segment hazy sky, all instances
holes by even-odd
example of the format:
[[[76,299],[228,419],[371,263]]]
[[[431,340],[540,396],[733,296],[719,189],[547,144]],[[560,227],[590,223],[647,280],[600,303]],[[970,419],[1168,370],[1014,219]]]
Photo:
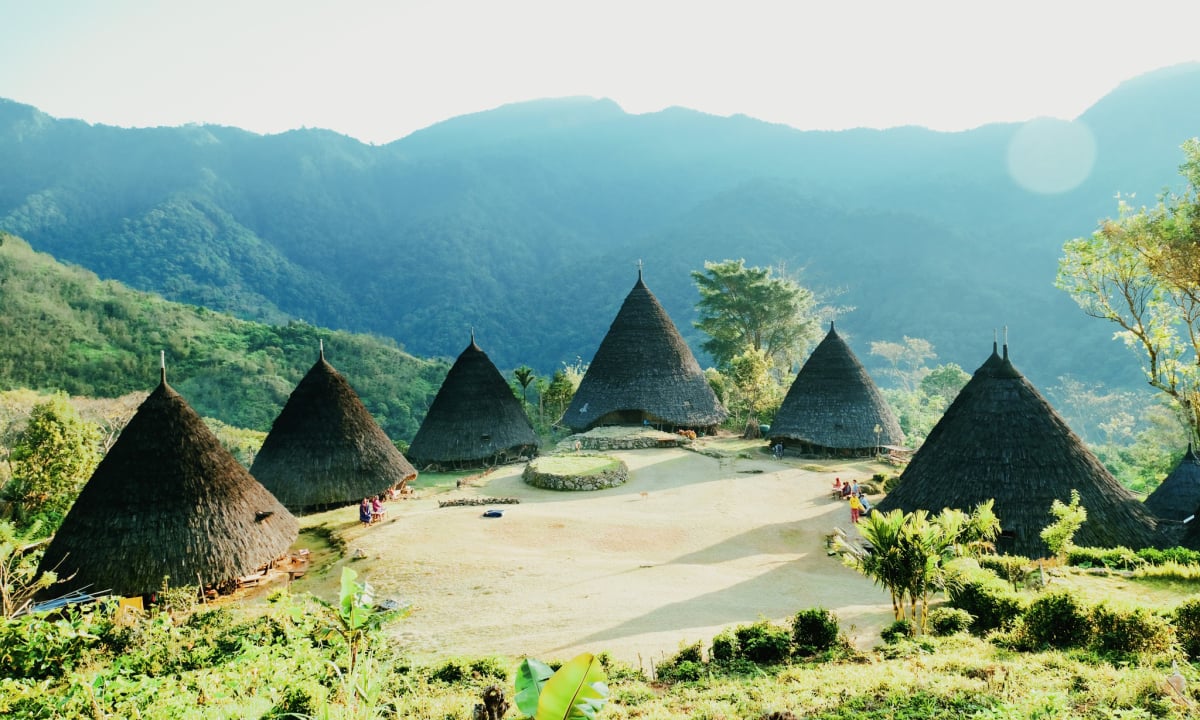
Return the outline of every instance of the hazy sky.
[[[821,2],[598,0],[582,2],[342,0],[0,0],[0,96],[35,106],[54,116],[122,126],[217,123],[269,134],[299,127],[324,127],[370,142],[385,143],[446,118],[528,99],[577,95],[610,97],[631,113],[678,105],[720,115],[740,113],[805,129],[918,125],[947,130],[1042,116],[1072,119],[1124,80],[1154,69],[1200,58],[1200,1],[1157,0],[1116,2],[1068,0]]]

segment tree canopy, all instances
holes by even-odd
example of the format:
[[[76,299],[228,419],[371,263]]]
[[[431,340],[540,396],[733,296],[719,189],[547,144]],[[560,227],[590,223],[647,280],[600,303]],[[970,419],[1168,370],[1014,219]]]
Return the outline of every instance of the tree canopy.
[[[801,357],[819,330],[814,312],[816,301],[813,292],[787,276],[773,276],[772,268],[746,267],[744,259],[728,260],[719,262],[705,261],[703,271],[693,271],[691,275],[702,297],[696,306],[701,318],[694,325],[710,337],[701,346],[721,368],[727,368],[733,359],[748,350],[763,351],[776,367],[788,368]]]
[[[1193,138],[1183,145],[1185,161],[1179,169],[1187,184],[1181,193],[1165,192],[1154,206],[1136,209],[1120,198],[1117,219],[1105,219],[1090,237],[1070,240],[1065,244],[1055,284],[1069,293],[1088,315],[1113,322],[1120,328],[1115,335],[1143,356],[1142,366],[1149,384],[1169,396],[1189,427],[1193,440],[1200,439],[1200,194],[1200,140]]]

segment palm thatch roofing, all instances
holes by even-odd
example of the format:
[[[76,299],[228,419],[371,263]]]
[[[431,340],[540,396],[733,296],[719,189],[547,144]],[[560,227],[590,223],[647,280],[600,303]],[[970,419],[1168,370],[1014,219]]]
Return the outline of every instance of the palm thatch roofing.
[[[418,473],[382,430],[347,381],[326,360],[322,349],[317,361],[296,387],[274,423],[250,470],[251,474],[292,511],[328,508],[359,502],[365,497],[376,495],[415,477]]]
[[[470,344],[458,357],[448,373],[409,448],[408,456],[420,467],[475,467],[503,462],[537,453],[539,441],[524,408],[490,358],[476,343],[472,333]]]
[[[910,512],[922,507],[934,514],[947,507],[970,511],[978,504],[994,498],[994,510],[1003,527],[997,550],[1032,557],[1045,557],[1049,552],[1039,533],[1054,520],[1049,510],[1054,499],[1069,504],[1072,490],[1077,490],[1088,517],[1073,539],[1077,545],[1109,547],[1124,546],[1136,549],[1164,544],[1157,532],[1157,522],[1148,510],[1110,474],[1040,394],[1009,361],[1007,345],[1002,359],[995,351],[973,375],[913,457],[896,486],[876,507],[883,512],[897,508]]]
[[[573,431],[582,432],[601,424],[639,424],[646,420],[653,424],[689,428],[710,428],[726,420],[727,412],[710,387],[694,356],[668,315],[644,283],[639,269],[638,280],[624,301],[594,357],[561,422]]]
[[[46,594],[60,594],[78,589],[109,590],[124,597],[157,591],[169,575],[171,585],[220,584],[248,574],[286,553],[298,535],[298,522],[281,503],[249,474],[223,446],[181,396],[166,383],[165,371],[160,385],[148,396],[88,481],[46,550],[38,571],[55,570],[61,579]]]
[[[1200,459],[1194,452],[1190,442],[1187,450],[1176,467],[1144,502],[1147,509],[1158,518],[1166,520],[1181,521],[1194,514],[1200,506]]]
[[[880,446],[903,446],[906,438],[895,416],[861,363],[839,335],[831,321],[829,332],[814,350],[798,373],[776,415],[769,432],[772,444],[779,442],[817,452],[837,451],[873,454]]]

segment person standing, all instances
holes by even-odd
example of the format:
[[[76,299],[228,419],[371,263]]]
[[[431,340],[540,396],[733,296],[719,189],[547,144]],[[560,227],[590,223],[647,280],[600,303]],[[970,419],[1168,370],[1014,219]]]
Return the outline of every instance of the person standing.
[[[862,510],[862,502],[857,494],[850,494],[849,501],[852,524],[857,524]]]

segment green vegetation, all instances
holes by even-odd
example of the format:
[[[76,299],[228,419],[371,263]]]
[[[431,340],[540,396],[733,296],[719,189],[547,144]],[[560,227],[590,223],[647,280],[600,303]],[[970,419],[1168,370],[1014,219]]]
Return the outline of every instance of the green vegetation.
[[[100,460],[100,434],[96,426],[83,420],[64,395],[58,394],[47,401],[34,406],[26,423],[9,452],[11,478],[0,490],[0,496],[11,503],[17,523],[29,527],[35,518],[45,521],[45,533],[53,534]]]
[[[1065,243],[1056,285],[1070,294],[1086,314],[1112,322],[1120,328],[1116,336],[1141,353],[1146,381],[1170,398],[1190,430],[1191,440],[1200,440],[1200,284],[1195,271],[1200,260],[1200,141],[1197,137],[1183,143],[1184,163],[1179,169],[1187,184],[1182,193],[1163,193],[1156,206],[1135,209],[1120,199],[1117,219],[1104,220],[1090,238],[1078,238]]]
[[[444,363],[418,360],[382,338],[321,329],[296,320],[277,326],[239,320],[201,308],[170,303],[154,295],[131,291],[112,281],[101,281],[88,271],[59,264],[11,235],[0,244],[0,293],[5,311],[0,319],[0,388],[56,389],[72,395],[113,398],[132,392],[146,392],[156,384],[159,349],[166,352],[168,379],[200,414],[239,428],[267,431],[296,384],[316,360],[319,341],[324,341],[327,358],[344,374],[388,435],[399,440],[412,438],[448,367]]]
[[[532,463],[536,471],[545,474],[569,476],[583,476],[596,474],[617,468],[622,463],[619,459],[609,456],[588,454],[572,455],[549,455],[536,458]]]

